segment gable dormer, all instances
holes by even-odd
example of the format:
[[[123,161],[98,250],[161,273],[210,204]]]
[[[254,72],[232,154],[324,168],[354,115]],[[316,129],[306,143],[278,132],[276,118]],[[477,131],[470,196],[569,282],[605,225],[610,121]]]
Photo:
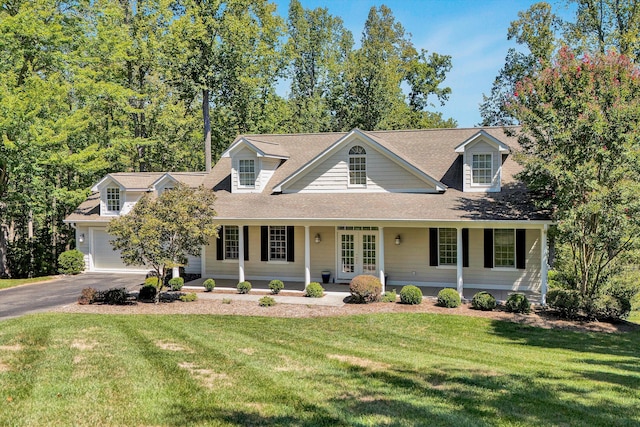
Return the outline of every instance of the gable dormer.
[[[238,139],[223,153],[221,157],[229,157],[231,161],[231,193],[260,193],[266,188],[271,177],[282,161],[288,159],[288,155],[285,150],[277,144],[276,144],[243,137]]]
[[[163,175],[153,183],[151,187],[159,197],[164,191],[173,189],[177,185],[179,181],[170,174],[166,173]]]
[[[117,216],[124,212],[123,210],[126,192],[124,186],[111,176],[107,175],[91,189],[93,191],[97,191],[100,195],[100,216]]]
[[[455,151],[463,156],[463,173],[462,175],[464,192],[501,192],[501,181],[503,157],[506,157],[510,151],[509,146],[482,130],[456,147]]]

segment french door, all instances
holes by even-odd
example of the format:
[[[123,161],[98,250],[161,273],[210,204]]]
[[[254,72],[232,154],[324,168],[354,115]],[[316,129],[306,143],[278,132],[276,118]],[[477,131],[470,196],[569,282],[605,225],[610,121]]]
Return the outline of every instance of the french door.
[[[338,259],[337,278],[341,280],[349,280],[357,275],[366,274],[377,275],[378,234],[378,230],[342,230],[338,229]]]

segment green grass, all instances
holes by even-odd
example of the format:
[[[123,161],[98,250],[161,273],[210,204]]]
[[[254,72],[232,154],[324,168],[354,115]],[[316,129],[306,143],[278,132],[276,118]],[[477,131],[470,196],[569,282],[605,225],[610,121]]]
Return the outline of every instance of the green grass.
[[[634,323],[640,324],[640,309],[636,309],[631,311],[627,320]]]
[[[42,314],[2,322],[0,330],[0,426],[195,425],[367,426],[372,425],[515,426],[587,425],[592,426],[640,426],[640,333],[602,334],[538,329],[505,322],[459,316],[420,314],[396,314],[310,319],[293,319],[223,316],[117,316]]]
[[[27,284],[40,282],[50,280],[54,278],[51,276],[45,276],[41,277],[22,279],[0,279],[0,289],[4,289],[22,285]]]

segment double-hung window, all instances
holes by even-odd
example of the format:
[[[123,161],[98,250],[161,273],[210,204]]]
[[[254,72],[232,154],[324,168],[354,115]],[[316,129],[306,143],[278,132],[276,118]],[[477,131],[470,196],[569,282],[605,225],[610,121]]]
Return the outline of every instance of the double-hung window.
[[[255,160],[251,159],[240,159],[238,167],[239,183],[239,187],[251,188],[255,187]]]
[[[454,228],[439,228],[438,231],[439,265],[444,266],[451,266],[457,264],[457,230]]]
[[[107,210],[113,212],[119,212],[121,208],[120,203],[120,188],[109,187],[107,189],[106,198]]]
[[[269,261],[287,261],[287,233],[286,226],[269,226]]]
[[[366,163],[366,151],[362,146],[356,145],[349,150],[349,186],[366,186],[367,182]]]
[[[516,268],[516,254],[515,231],[514,229],[494,229],[494,267],[511,268]]]
[[[238,226],[224,226],[224,258],[230,260],[237,260],[239,257],[239,230]]]
[[[492,165],[492,154],[472,154],[472,183],[476,185],[491,185],[492,181],[493,174]]]

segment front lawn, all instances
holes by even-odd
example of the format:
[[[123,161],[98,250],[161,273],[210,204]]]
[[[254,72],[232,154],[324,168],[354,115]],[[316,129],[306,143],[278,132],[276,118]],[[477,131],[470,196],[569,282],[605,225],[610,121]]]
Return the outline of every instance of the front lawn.
[[[0,279],[0,289],[4,289],[22,285],[27,284],[45,281],[53,279],[53,276],[44,276],[42,277],[33,278],[19,279]]]
[[[386,314],[344,317],[295,319],[204,315],[81,315],[45,314],[4,321],[0,330],[0,425],[22,426],[33,425],[279,425],[286,426],[445,425],[449,426],[538,425],[636,426],[640,424],[640,333],[604,334],[537,329],[516,324],[472,317],[426,314]]]

